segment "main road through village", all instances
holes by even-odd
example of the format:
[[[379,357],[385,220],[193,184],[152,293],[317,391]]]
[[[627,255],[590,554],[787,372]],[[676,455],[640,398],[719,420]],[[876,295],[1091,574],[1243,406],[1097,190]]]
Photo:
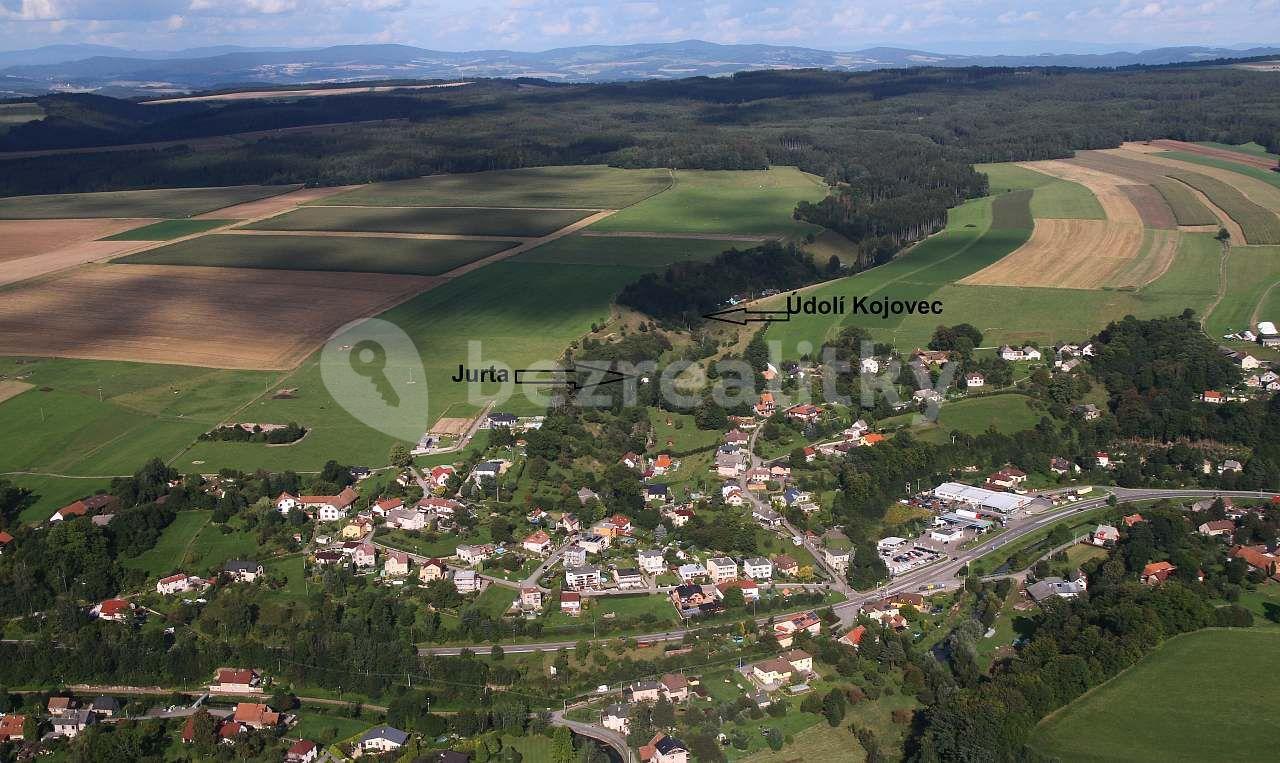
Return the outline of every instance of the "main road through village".
[[[1013,542],[1062,518],[1105,506],[1112,493],[1120,503],[1162,499],[1211,498],[1217,496],[1240,498],[1276,498],[1280,493],[1253,491],[1224,491],[1189,489],[1130,489],[1108,488],[1097,497],[1076,502],[1049,510],[1012,518],[1007,524],[1005,530],[987,541],[962,550],[945,560],[897,576],[884,585],[869,591],[856,591],[838,579],[831,588],[845,594],[846,600],[831,607],[839,617],[841,627],[852,627],[863,604],[882,598],[890,594],[926,590],[939,591],[957,587],[964,582],[958,575],[960,569],[982,556],[1006,544]],[[505,653],[524,653],[574,648],[579,640],[502,645]],[[652,633],[631,635],[635,640],[649,642],[680,641],[688,634],[700,630],[696,623],[688,626]],[[437,647],[420,647],[419,652],[424,655],[456,656],[463,651],[479,652],[492,648],[491,642],[459,646]],[[778,613],[770,616],[776,620],[814,608],[810,607],[793,613]],[[589,642],[605,642],[610,639],[585,639]],[[758,618],[758,624],[764,625],[770,618]]]

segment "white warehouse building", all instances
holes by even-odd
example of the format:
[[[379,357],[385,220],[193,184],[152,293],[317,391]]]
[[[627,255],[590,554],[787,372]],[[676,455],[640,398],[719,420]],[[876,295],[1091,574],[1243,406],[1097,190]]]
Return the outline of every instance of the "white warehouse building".
[[[933,489],[934,497],[953,502],[964,503],[980,508],[984,508],[1004,514],[1012,513],[1028,506],[1034,499],[1030,497],[980,488],[953,482],[945,482]]]

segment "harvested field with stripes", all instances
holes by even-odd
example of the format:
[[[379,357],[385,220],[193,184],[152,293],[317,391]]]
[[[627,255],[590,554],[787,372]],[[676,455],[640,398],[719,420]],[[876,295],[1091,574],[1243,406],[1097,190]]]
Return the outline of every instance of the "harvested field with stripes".
[[[1106,285],[1138,256],[1142,246],[1143,228],[1140,224],[1093,220],[1039,219],[1028,242],[1003,259],[958,282],[969,285],[1035,286],[1082,289],[1098,288]]]

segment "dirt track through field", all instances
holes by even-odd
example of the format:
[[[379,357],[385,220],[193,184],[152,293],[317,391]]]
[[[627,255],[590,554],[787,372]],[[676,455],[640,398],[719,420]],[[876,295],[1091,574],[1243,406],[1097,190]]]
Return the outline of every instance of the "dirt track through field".
[[[17,285],[6,291],[0,303],[0,354],[54,356],[165,363],[215,367],[271,370],[293,368],[338,327],[351,320],[378,313],[440,282],[428,277],[361,273],[290,272],[286,277],[272,270],[133,265],[97,265]]]
[[[1143,227],[1135,223],[1119,224],[1104,220],[1062,219],[1037,219],[1030,239],[1022,246],[999,261],[961,280],[960,284],[977,285],[1030,286],[1056,288],[1094,289],[1106,285],[1139,254],[1143,239]]]
[[[295,191],[227,207],[198,215],[195,219],[228,219],[241,220],[274,216],[307,203],[318,200],[359,187],[355,185],[314,188],[302,188]]]

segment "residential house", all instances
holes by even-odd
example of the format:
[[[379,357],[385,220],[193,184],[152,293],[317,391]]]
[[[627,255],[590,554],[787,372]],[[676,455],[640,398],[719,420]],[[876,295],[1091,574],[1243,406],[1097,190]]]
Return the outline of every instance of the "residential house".
[[[1095,420],[1101,417],[1102,412],[1095,404],[1089,403],[1084,405],[1074,406],[1073,411],[1083,419],[1087,421]]]
[[[1099,451],[1095,453],[1095,462],[1097,467],[1105,469],[1111,468],[1111,460],[1108,453]]]
[[[298,497],[298,501],[305,510],[312,513],[317,521],[326,522],[338,521],[346,517],[348,509],[358,500],[358,495],[349,485],[337,495],[331,496],[311,496],[303,495]]]
[[[1093,545],[1101,547],[1118,542],[1120,536],[1117,528],[1111,525],[1099,524],[1090,536],[1090,541]]]
[[[567,568],[565,573],[566,587],[573,590],[594,589],[599,588],[602,583],[601,572],[599,567],[592,565],[582,565],[584,566]]]
[[[1201,400],[1206,403],[1219,404],[1225,402],[1225,395],[1221,392],[1214,390],[1207,390],[1202,393]]]
[[[775,529],[781,526],[782,522],[782,518],[780,514],[767,506],[758,506],[753,509],[752,514],[753,518],[757,523],[766,528]]]
[[[1059,475],[1064,475],[1073,472],[1079,472],[1080,468],[1069,460],[1061,457],[1054,457],[1050,459],[1050,471]]]
[[[965,384],[966,388],[980,388],[985,386],[985,379],[984,375],[978,372],[971,372],[965,375]]]
[[[633,568],[615,568],[612,573],[616,586],[620,589],[638,589],[646,587],[645,581],[639,569]]]
[[[456,473],[454,467],[446,465],[440,465],[432,468],[429,473],[428,480],[432,487],[437,489],[441,489],[446,487],[450,478]]]
[[[73,518],[84,516],[88,513],[88,509],[84,500],[79,500],[59,509],[50,517],[49,522],[67,521]]]
[[[666,502],[669,498],[669,490],[667,485],[655,483],[654,484],[645,485],[644,496],[646,502]]]
[[[912,360],[918,360],[920,364],[926,367],[937,365],[943,365],[950,361],[950,351],[942,351],[926,350],[918,348],[911,354]]]
[[[303,508],[298,496],[292,494],[287,491],[283,491],[275,500],[275,508],[282,514],[286,514],[295,509],[301,509]]]
[[[1150,585],[1156,585],[1165,581],[1177,568],[1167,561],[1160,561],[1146,564],[1143,569],[1140,578],[1143,583]]]
[[[641,763],[688,763],[689,755],[687,747],[679,740],[662,733],[658,733],[653,736],[649,743],[641,747],[639,752]]]
[[[861,643],[867,632],[866,626],[861,625],[857,625],[838,639],[839,643],[859,649]]]
[[[262,692],[262,676],[258,671],[251,669],[221,668],[216,671],[214,683],[208,687],[211,693],[220,693],[249,694]]]
[[[654,458],[652,463],[651,470],[653,476],[661,476],[678,469],[679,462],[672,459],[670,455],[663,453]]]
[[[592,527],[592,534],[586,535],[579,535],[574,543],[579,546],[588,554],[598,554],[602,553],[612,545],[612,536],[608,534],[595,534],[597,530],[601,525],[599,523]]]
[[[803,677],[813,672],[813,656],[801,649],[792,649],[782,654],[782,659],[786,660],[791,666],[794,672]]]
[[[771,580],[773,571],[773,564],[769,559],[761,557],[752,557],[744,560],[743,565],[743,575],[754,580]]]
[[[722,556],[708,559],[706,567],[713,583],[719,583],[738,578],[738,564],[731,558]]]
[[[225,563],[223,567],[224,574],[228,575],[231,579],[237,582],[253,582],[260,576],[264,574],[264,570],[262,565],[256,561],[238,560],[230,560]]]
[[[785,482],[789,480],[791,475],[791,467],[781,464],[776,463],[769,466],[768,471],[770,480],[781,482]]]
[[[656,702],[660,699],[662,692],[662,684],[654,680],[642,680],[628,685],[623,692],[624,699],[629,703],[634,704],[644,702]]]
[[[560,598],[560,612],[576,617],[581,614],[581,594],[571,591],[566,591],[561,593]]]
[[[662,694],[665,699],[673,704],[683,702],[688,699],[690,693],[688,681],[682,674],[668,673],[662,676],[660,680]]]
[[[339,566],[346,566],[347,560],[347,556],[341,551],[333,549],[322,549],[315,552],[313,556],[315,563],[321,567],[338,565]]]
[[[473,593],[482,590],[485,581],[474,570],[459,570],[454,573],[453,578],[455,589],[461,594]]]
[[[760,395],[757,403],[754,408],[755,415],[765,418],[771,417],[776,411],[776,403],[771,392],[765,392]]]
[[[73,710],[79,708],[79,701],[73,697],[58,696],[54,696],[49,698],[46,704],[46,710],[51,715],[57,715],[69,710]]]
[[[669,595],[673,604],[683,618],[694,617],[715,612],[720,609],[718,590],[714,587],[695,584],[683,584],[674,588]]]
[[[525,611],[537,611],[542,609],[544,601],[543,591],[535,587],[525,586],[521,588],[518,601],[521,609]]]
[[[397,577],[407,576],[410,571],[410,559],[407,553],[396,551],[389,551],[384,560],[384,573],[386,576]]]
[[[415,509],[401,508],[396,508],[387,512],[385,519],[386,526],[408,531],[420,531],[425,529],[427,525],[427,513]]]
[[[396,751],[407,743],[409,736],[406,732],[390,726],[383,725],[371,729],[363,734],[356,745],[361,752],[379,754]]]
[[[316,743],[306,739],[302,739],[293,743],[287,751],[285,759],[286,763],[313,763],[319,755],[319,748]]]
[[[630,733],[630,718],[631,710],[630,705],[623,703],[615,703],[606,707],[602,713],[601,724],[606,728],[621,734],[626,735]]]
[[[479,544],[477,545],[463,545],[456,547],[455,553],[458,558],[463,564],[474,565],[482,562],[494,554],[495,548],[493,544]]]
[[[1026,473],[1012,466],[1007,466],[989,476],[987,480],[988,484],[1007,490],[1013,490],[1024,484],[1027,478]]]
[[[243,702],[236,705],[232,719],[243,726],[258,730],[275,728],[280,724],[282,719],[281,714],[272,710],[267,704],[259,703],[247,703]]]
[[[628,452],[619,460],[621,464],[630,469],[640,469],[644,464],[644,458],[639,454],[632,452]]]
[[[582,546],[576,543],[566,547],[562,553],[562,562],[565,567],[580,567],[586,564],[587,558],[587,550]]]
[[[0,717],[0,742],[24,741],[24,731],[27,715],[10,713]]]
[[[1198,528],[1199,533],[1207,536],[1216,537],[1233,534],[1235,530],[1235,525],[1233,521],[1226,519],[1221,520],[1213,520],[1200,524]]]
[[[448,569],[445,563],[441,560],[437,558],[431,558],[422,564],[419,570],[419,579],[424,584],[447,577]]]
[[[734,429],[727,433],[724,439],[725,443],[729,445],[746,446],[750,440],[750,436],[744,432],[738,429]]]
[[[795,559],[786,554],[782,554],[772,558],[772,565],[774,570],[779,574],[787,576],[795,576],[799,570],[799,566]]]
[[[760,597],[759,585],[754,581],[746,579],[737,579],[719,583],[714,585],[722,600],[729,590],[736,589],[742,591],[744,602],[759,601]]]
[[[677,508],[664,514],[664,517],[670,521],[673,527],[678,528],[682,527],[688,523],[694,516],[694,511],[689,508]]]
[[[581,505],[586,506],[589,502],[599,500],[599,496],[589,488],[584,486],[577,491],[577,496]]]
[[[491,479],[495,480],[503,473],[505,465],[503,461],[489,461],[477,464],[473,469],[470,478],[474,483],[478,485],[485,479]]]
[[[1078,570],[1072,580],[1066,580],[1060,577],[1053,576],[1042,579],[1026,587],[1026,593],[1033,602],[1041,603],[1053,597],[1070,599],[1079,596],[1087,591],[1087,578]]]
[[[754,663],[751,668],[752,677],[767,690],[772,691],[790,683],[794,671],[790,663],[779,657]]]
[[[808,403],[803,403],[791,407],[785,410],[784,415],[788,418],[806,424],[810,424],[816,421],[821,417],[823,410],[821,407]]]
[[[630,535],[632,531],[632,523],[626,515],[620,514],[614,514],[593,526],[594,534],[601,537],[616,538]],[[666,494],[666,486],[656,486],[652,485],[648,488],[661,487],[664,498]]]
[[[778,622],[774,624],[774,635],[782,649],[791,647],[796,633],[803,631],[815,636],[821,634],[821,619],[813,612],[806,612]]]
[[[354,565],[358,568],[370,568],[376,566],[376,547],[371,543],[366,542],[360,544],[356,547],[352,556]]]
[[[1241,473],[1243,469],[1243,465],[1237,460],[1227,459],[1220,464],[1217,469],[1219,474],[1229,473]]]
[[[127,622],[132,616],[136,606],[126,599],[114,598],[103,601],[90,610],[100,619],[118,622]]]
[[[52,718],[53,730],[54,735],[67,738],[74,738],[97,721],[97,716],[89,709],[70,709],[62,712]]]
[[[742,507],[748,501],[741,489],[735,486],[726,485],[722,487],[722,494],[725,505],[735,507]]]
[[[726,479],[733,479],[740,475],[745,469],[745,462],[741,454],[737,453],[726,453],[722,451],[718,451],[715,460],[715,464],[717,476]]]
[[[491,429],[498,428],[514,428],[518,422],[518,417],[514,414],[503,412],[491,412],[486,419],[486,427]]]
[[[376,500],[370,507],[370,512],[375,516],[385,518],[391,511],[404,508],[404,503],[403,498],[396,497]]]
[[[201,589],[209,585],[205,579],[183,573],[178,573],[158,580],[156,588],[158,594],[165,595],[188,592],[194,589]]]
[[[940,403],[944,398],[943,394],[933,389],[921,389],[913,392],[912,396],[914,401],[918,403]]]
[[[537,530],[523,539],[522,543],[522,547],[529,552],[541,555],[545,555],[551,551],[553,547],[552,541],[549,535],[543,530]]]
[[[1230,554],[1232,558],[1241,558],[1253,570],[1260,572],[1267,576],[1276,576],[1278,569],[1277,565],[1280,561],[1280,557],[1267,551],[1265,547],[1259,546],[1243,546],[1237,545],[1231,549]]]
[[[646,574],[657,575],[663,573],[667,568],[666,562],[662,551],[655,549],[640,551],[637,555],[637,562],[640,570]]]
[[[687,584],[699,579],[704,578],[708,575],[708,569],[701,564],[694,562],[681,564],[677,569],[677,573],[682,582]]]
[[[1123,524],[1128,528],[1145,521],[1144,517],[1139,513],[1135,513],[1130,515],[1125,515],[1122,519]]]
[[[563,532],[567,534],[573,534],[578,533],[581,529],[581,522],[577,516],[571,513],[563,513],[557,523],[556,527]]]

